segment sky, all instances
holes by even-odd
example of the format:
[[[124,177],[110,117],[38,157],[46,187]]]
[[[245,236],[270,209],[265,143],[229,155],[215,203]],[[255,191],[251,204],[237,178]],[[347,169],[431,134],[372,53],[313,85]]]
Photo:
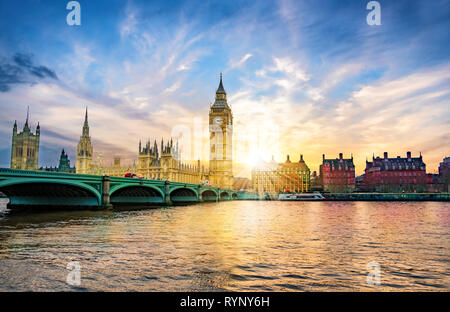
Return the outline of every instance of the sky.
[[[250,168],[261,160],[285,161],[286,155],[298,162],[301,153],[311,170],[318,170],[323,154],[328,158],[336,158],[341,151],[346,158],[353,155],[357,174],[363,174],[366,159],[388,152],[391,157],[422,153],[428,172],[436,172],[441,160],[450,153],[450,0],[421,1],[401,0],[379,1],[381,8],[381,25],[367,25],[367,0],[194,1],[80,1],[81,26],[69,26],[66,21],[68,1],[12,1],[0,0],[0,167],[9,167],[12,129],[15,120],[22,129],[29,105],[32,130],[40,123],[41,129],[39,166],[56,166],[63,147],[75,165],[77,143],[81,134],[85,110],[88,106],[90,131],[94,147],[94,159],[103,154],[105,164],[111,163],[114,156],[120,156],[123,163],[131,163],[137,159],[139,140],[145,141],[171,137],[179,141],[186,161],[200,158],[208,164],[208,113],[222,71],[223,81],[234,116],[233,156],[235,176],[248,176]]]

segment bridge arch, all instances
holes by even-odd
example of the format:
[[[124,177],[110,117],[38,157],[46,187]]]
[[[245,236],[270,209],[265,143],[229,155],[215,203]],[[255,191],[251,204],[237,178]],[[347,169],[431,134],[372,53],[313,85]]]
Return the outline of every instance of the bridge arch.
[[[54,179],[47,179],[43,181],[42,179],[24,179],[20,178],[18,179],[5,180],[0,182],[0,191],[9,197],[10,201],[10,205],[35,206],[93,206],[97,207],[101,205],[101,192],[92,186],[82,182]]]
[[[238,198],[238,194],[236,193],[232,193],[231,197],[232,195],[232,199],[237,199]]]
[[[126,183],[128,184],[124,184],[113,186],[110,191],[110,202],[113,204],[144,204],[163,203],[165,195],[160,189],[152,185]]]
[[[164,194],[162,190],[157,187],[153,185],[147,184],[142,184],[128,183],[124,183],[126,184],[122,184],[116,185],[111,187],[110,192],[110,196],[114,194],[113,193],[123,188],[125,188],[135,186],[141,187],[150,188],[158,192],[159,195],[163,198],[164,198]]]
[[[206,189],[201,192],[202,198],[202,200],[207,201],[216,201],[218,197],[218,193],[215,190],[211,189]]]
[[[229,200],[230,198],[230,194],[226,191],[221,191],[220,194],[220,199],[223,200]]]
[[[183,186],[179,186],[174,188],[170,190],[170,197],[171,201],[175,203],[180,202],[194,202],[198,201],[199,198],[197,190],[196,190],[192,188]]]

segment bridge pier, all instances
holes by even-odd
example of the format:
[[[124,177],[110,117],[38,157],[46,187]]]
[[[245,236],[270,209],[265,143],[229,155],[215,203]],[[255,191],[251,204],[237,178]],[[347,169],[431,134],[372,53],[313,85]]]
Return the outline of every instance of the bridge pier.
[[[202,191],[202,188],[200,184],[198,187],[198,202],[203,202],[202,193],[203,189]]]
[[[165,192],[164,201],[166,205],[172,205],[172,202],[170,198],[170,182],[166,180],[165,183]]]
[[[103,209],[111,209],[114,207],[113,206],[110,201],[110,177],[108,176],[103,176],[102,179],[102,200],[100,208]]]

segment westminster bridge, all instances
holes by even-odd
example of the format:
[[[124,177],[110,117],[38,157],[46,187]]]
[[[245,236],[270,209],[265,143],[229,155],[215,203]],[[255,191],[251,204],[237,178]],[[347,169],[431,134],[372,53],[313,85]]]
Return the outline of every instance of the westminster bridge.
[[[167,181],[90,175],[64,173],[28,170],[21,170],[0,168],[0,192],[4,193],[9,199],[9,207],[31,206],[50,207],[82,207],[106,209],[118,205],[163,205],[180,204],[210,201],[217,201],[241,199],[252,199],[253,195],[242,192],[210,186]]]

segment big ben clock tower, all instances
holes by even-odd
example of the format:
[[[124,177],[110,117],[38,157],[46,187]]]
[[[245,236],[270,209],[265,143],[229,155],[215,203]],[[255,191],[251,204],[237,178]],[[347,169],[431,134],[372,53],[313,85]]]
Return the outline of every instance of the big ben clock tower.
[[[222,81],[222,74],[220,74],[220,82],[216,94],[214,104],[210,107],[209,118],[210,144],[209,178],[213,185],[224,188],[231,189],[233,184],[232,161],[232,146],[233,124],[233,118],[231,110],[227,103],[227,98]]]

